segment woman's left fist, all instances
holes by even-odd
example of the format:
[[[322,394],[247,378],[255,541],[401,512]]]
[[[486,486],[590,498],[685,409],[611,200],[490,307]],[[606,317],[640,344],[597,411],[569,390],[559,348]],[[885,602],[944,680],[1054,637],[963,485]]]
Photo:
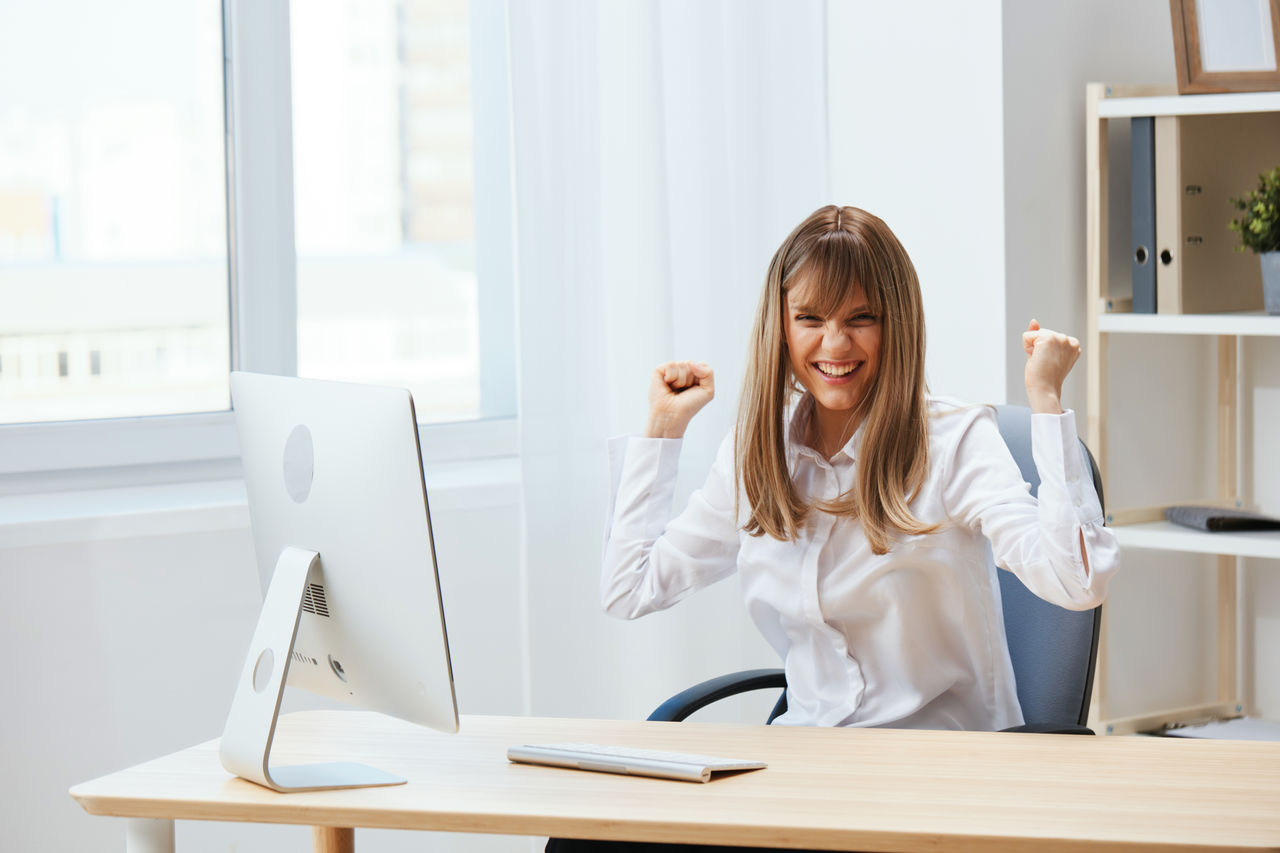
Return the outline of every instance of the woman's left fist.
[[[1029,401],[1034,412],[1061,413],[1060,401],[1062,384],[1081,354],[1080,343],[1076,338],[1042,327],[1033,319],[1021,337],[1027,357],[1024,377]]]

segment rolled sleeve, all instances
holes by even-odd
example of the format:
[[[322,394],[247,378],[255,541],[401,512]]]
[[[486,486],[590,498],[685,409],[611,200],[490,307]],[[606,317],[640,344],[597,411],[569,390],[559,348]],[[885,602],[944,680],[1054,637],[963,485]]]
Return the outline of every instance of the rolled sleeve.
[[[1060,497],[1047,503],[1056,517],[1051,520],[1062,525],[1079,525],[1102,524],[1103,511],[1092,482],[1092,477],[1077,437],[1074,411],[1068,411],[1061,414],[1033,413],[1031,419],[1033,459],[1041,479],[1040,491],[1042,506],[1046,503],[1043,499],[1047,489]]]
[[[668,519],[676,481],[682,439],[672,439],[622,436],[609,441],[612,501],[608,537],[617,536],[635,539],[655,539],[662,533]]]
[[[949,504],[959,519],[981,531],[990,540],[996,564],[1015,573],[1029,590],[1041,598],[1068,609],[1090,609],[1103,601],[1110,578],[1118,566],[1118,549],[1112,532],[1105,527],[1101,505],[1077,438],[1074,413],[1031,415],[1032,456],[1041,480],[1037,497],[1032,499],[1016,465],[999,434],[993,412],[975,414],[957,445],[947,488]]]
[[[612,488],[610,517],[606,532],[601,580],[601,604],[608,614],[629,619],[669,607],[693,592],[735,572],[739,541],[734,508],[732,442],[727,438],[703,487],[691,495],[687,508],[672,520],[671,515],[681,440],[631,437],[611,440],[609,445]]]

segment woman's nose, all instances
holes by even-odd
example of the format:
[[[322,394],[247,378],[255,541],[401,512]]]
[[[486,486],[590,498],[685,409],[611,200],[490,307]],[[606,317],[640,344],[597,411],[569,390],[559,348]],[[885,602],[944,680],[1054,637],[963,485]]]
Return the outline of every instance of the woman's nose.
[[[838,324],[828,324],[824,332],[824,346],[828,349],[833,351],[846,349],[852,344],[852,337],[847,327],[842,323]]]

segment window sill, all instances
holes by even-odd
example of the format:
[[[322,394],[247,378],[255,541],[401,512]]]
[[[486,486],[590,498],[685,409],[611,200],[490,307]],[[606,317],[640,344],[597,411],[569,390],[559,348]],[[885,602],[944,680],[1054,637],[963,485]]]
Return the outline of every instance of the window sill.
[[[249,529],[249,518],[243,479],[220,479],[214,480],[0,496],[0,549],[30,547],[154,536]],[[425,465],[431,510],[435,513],[517,505],[520,499],[520,465],[515,456]]]

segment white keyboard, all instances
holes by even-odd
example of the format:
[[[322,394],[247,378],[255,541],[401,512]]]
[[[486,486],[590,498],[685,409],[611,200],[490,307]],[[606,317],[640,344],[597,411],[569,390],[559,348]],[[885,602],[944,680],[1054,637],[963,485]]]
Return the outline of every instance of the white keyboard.
[[[762,769],[767,766],[764,762],[626,747],[579,743],[563,743],[514,746],[508,748],[507,757],[512,762],[541,764],[585,770],[657,777],[698,782],[709,782],[713,772]]]

